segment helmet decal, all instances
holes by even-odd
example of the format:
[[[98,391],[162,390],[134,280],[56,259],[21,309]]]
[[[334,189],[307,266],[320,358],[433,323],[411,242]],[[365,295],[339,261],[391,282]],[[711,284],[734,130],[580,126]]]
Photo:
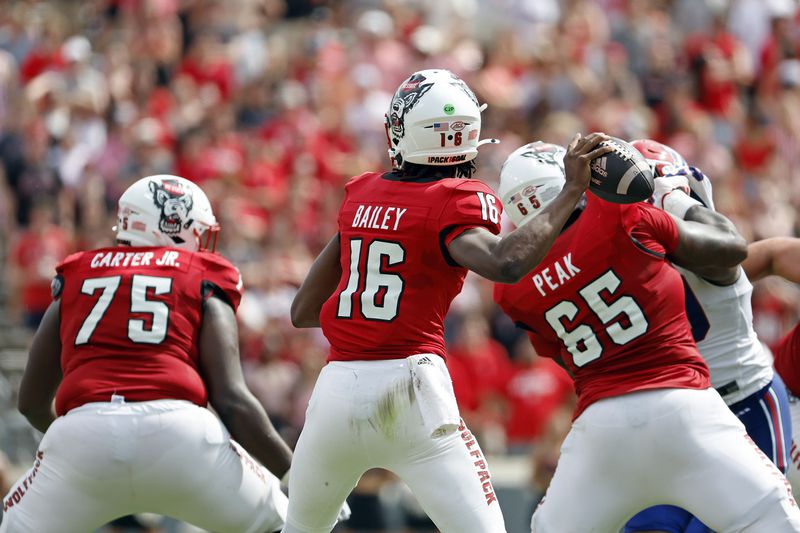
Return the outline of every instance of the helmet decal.
[[[479,105],[477,98],[474,93],[467,85],[464,81],[455,75],[456,74],[450,73],[453,79],[452,84],[460,89],[474,102],[476,106]]]
[[[556,157],[560,153],[556,151],[561,148],[556,145],[545,143],[532,143],[528,145],[529,149],[519,154],[520,156],[535,159],[541,163],[554,165],[560,168],[563,164]],[[563,161],[563,156],[561,158]]]
[[[390,109],[389,123],[393,134],[398,137],[402,137],[405,133],[404,117],[415,106],[422,96],[426,93],[433,87],[433,83],[423,83],[426,79],[424,75],[417,73],[408,79],[400,88],[395,95],[391,104]],[[394,143],[398,143],[397,138]]]
[[[191,191],[187,189],[177,180],[164,179],[161,184],[155,181],[149,181],[149,187],[153,195],[153,200],[156,206],[160,208],[159,230],[166,235],[174,237],[181,233],[182,229],[189,227],[193,221],[188,215],[194,205]]]

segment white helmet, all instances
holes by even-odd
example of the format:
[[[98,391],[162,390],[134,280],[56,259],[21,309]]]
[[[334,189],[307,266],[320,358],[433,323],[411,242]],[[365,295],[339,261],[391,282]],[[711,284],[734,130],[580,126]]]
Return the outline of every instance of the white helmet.
[[[129,187],[119,199],[116,231],[118,241],[134,246],[172,246],[192,251],[205,250],[214,250],[219,229],[208,198],[199,186],[184,178],[172,175],[155,175],[140,179]]]
[[[501,168],[498,192],[505,210],[515,225],[519,227],[530,220],[549,204],[561,191],[565,182],[565,173],[563,161],[566,151],[562,146],[537,141],[523,146],[514,151],[506,160]]]
[[[479,141],[481,122],[480,112],[486,107],[479,106],[476,96],[464,82],[450,71],[442,69],[417,71],[401,84],[393,98],[385,118],[389,147],[389,155],[395,168],[401,168],[405,162],[426,165],[456,165],[472,160],[477,156],[477,147],[485,143],[498,142],[494,139]]]

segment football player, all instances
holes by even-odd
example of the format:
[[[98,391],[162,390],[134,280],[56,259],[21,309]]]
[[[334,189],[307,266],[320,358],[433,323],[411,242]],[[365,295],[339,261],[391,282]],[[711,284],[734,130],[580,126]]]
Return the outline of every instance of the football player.
[[[783,474],[787,472],[792,431],[788,395],[782,379],[773,371],[772,358],[754,332],[751,303],[752,287],[747,269],[739,266],[709,270],[700,275],[675,264],[684,281],[687,314],[698,349],[709,367],[711,383],[732,411],[742,422],[751,438]],[[676,202],[667,202],[665,208],[675,216],[690,215],[694,221],[713,225],[716,220],[710,179],[695,168],[691,167],[676,150],[652,140],[638,140],[631,143],[645,156],[653,169],[660,187],[686,187],[694,200],[690,200],[683,191],[676,192],[684,202],[693,202],[709,209],[675,210]],[[676,533],[688,532],[697,533],[711,531],[686,511],[672,506],[658,506],[638,514],[626,525],[625,532],[651,531],[655,530]],[[762,244],[753,251],[758,254]],[[752,259],[742,265],[753,264]]]
[[[800,441],[800,370],[800,323],[780,340],[774,352],[774,365],[777,372],[783,379],[789,392],[789,409],[791,414],[793,443],[788,450],[789,460],[787,477],[792,485],[795,497],[800,496],[800,455],[796,444]],[[800,238],[778,238],[767,239],[751,243],[748,247],[748,257],[742,265],[749,278],[755,281],[771,275],[779,276],[787,280],[800,284]]]
[[[211,531],[238,533],[265,533],[282,528],[288,503],[277,481],[289,468],[292,454],[273,427],[262,407],[245,386],[239,361],[236,311],[243,289],[238,269],[213,251],[218,227],[207,197],[197,185],[177,176],[157,175],[138,180],[120,197],[115,247],[77,253],[60,263],[53,284],[53,301],[35,335],[19,393],[19,408],[33,426],[44,433],[32,468],[14,485],[3,501],[4,516],[0,532],[86,533],[123,514],[148,512],[171,516]],[[220,418],[205,407],[209,402]]]
[[[480,141],[481,109],[472,91],[463,81],[447,70],[425,70],[413,74],[397,90],[385,119],[393,171],[364,173],[348,182],[338,219],[339,231],[317,258],[293,301],[292,320],[297,327],[321,327],[331,345],[329,363],[324,367],[310,399],[305,426],[297,444],[289,480],[289,510],[284,533],[320,533],[332,530],[337,510],[364,471],[378,467],[391,470],[406,482],[442,533],[501,533],[506,530],[485,457],[472,433],[461,423],[445,363],[443,321],[452,300],[460,292],[467,269],[499,282],[516,282],[540,261],[588,185],[590,160],[611,150],[598,145],[606,135],[576,136],[568,154],[565,186],[534,223],[499,238],[501,207],[493,191],[472,176],[479,145],[489,141]]]
[[[585,208],[576,212],[543,261],[525,279],[514,285],[496,285],[494,297],[507,314],[528,333],[538,353],[560,358],[573,375],[579,400],[572,429],[565,440],[553,479],[531,522],[535,533],[617,532],[634,513],[655,503],[669,503],[690,510],[718,531],[783,532],[800,531],[800,513],[781,473],[752,443],[741,424],[710,384],[707,368],[694,343],[685,313],[683,281],[670,261],[702,276],[714,276],[721,270],[736,267],[746,256],[746,243],[727,219],[699,205],[681,191],[673,191],[663,200],[681,216],[673,216],[646,203],[611,204],[588,193]],[[502,167],[499,193],[509,217],[520,228],[534,222],[563,183],[562,147],[534,142],[515,151]],[[575,513],[575,501],[581,502],[581,513]]]

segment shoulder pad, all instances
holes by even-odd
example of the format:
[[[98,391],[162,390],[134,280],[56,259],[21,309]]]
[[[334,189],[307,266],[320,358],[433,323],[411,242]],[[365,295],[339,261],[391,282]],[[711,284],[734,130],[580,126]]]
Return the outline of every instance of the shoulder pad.
[[[345,190],[353,185],[370,178],[380,174],[376,172],[365,172],[361,174],[353,177],[345,183]]]
[[[204,271],[202,277],[204,285],[212,285],[216,289],[203,296],[220,295],[224,295],[226,299],[236,311],[241,300],[243,289],[243,284],[240,272],[233,264],[221,255],[207,252],[198,252],[197,255],[202,263]]]
[[[81,251],[71,254],[61,261],[56,267],[56,272],[61,274],[65,268],[77,262],[83,257],[86,252]]]

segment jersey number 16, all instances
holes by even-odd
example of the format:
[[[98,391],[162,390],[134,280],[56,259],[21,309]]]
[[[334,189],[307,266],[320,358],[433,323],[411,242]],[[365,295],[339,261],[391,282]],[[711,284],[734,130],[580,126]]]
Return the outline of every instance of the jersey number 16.
[[[362,273],[359,267],[362,262],[362,250],[364,246],[362,238],[352,238],[349,242],[350,258],[347,284],[338,297],[337,318],[353,319],[354,296],[360,291],[360,308],[363,319],[388,322],[393,320],[398,316],[399,305],[404,288],[404,280],[400,274],[383,271],[385,267],[397,267],[405,262],[405,249],[397,241],[373,240],[366,248],[366,256],[362,287]]]

